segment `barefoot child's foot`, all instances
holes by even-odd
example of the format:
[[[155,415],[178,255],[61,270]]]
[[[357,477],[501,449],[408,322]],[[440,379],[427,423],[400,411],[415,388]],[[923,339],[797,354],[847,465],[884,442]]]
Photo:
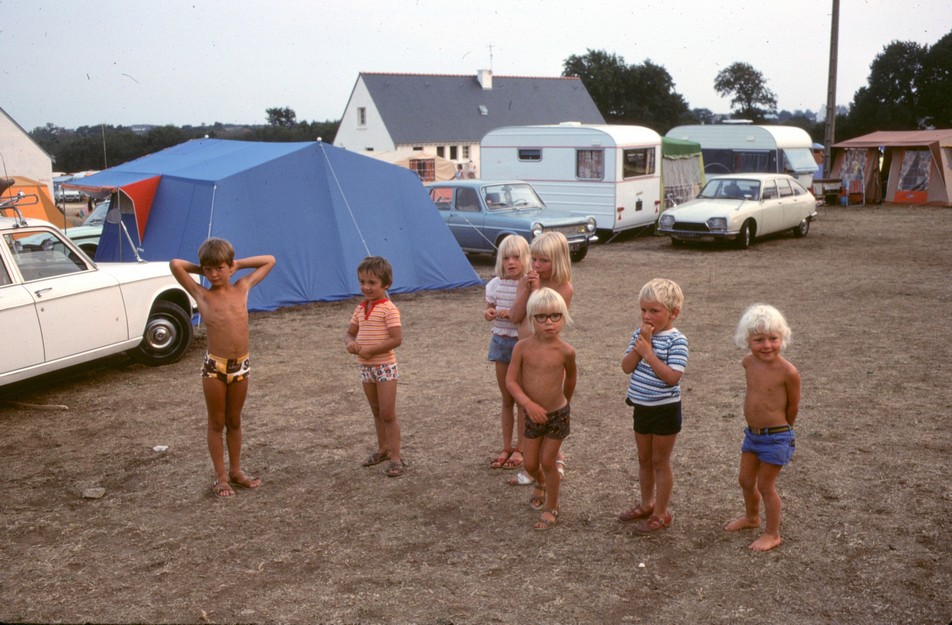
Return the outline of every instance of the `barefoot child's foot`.
[[[229,478],[230,483],[239,487],[249,489],[255,489],[261,486],[262,480],[256,477],[249,476],[243,472],[231,475]]]
[[[749,549],[756,551],[766,551],[771,549],[780,545],[782,541],[780,535],[774,535],[764,534],[748,546]]]
[[[744,529],[758,528],[762,525],[759,517],[755,519],[746,516],[742,516],[724,525],[723,529],[729,532],[738,531]]]
[[[225,498],[232,497],[236,494],[226,481],[217,480],[214,480],[211,488],[213,493],[219,498]]]

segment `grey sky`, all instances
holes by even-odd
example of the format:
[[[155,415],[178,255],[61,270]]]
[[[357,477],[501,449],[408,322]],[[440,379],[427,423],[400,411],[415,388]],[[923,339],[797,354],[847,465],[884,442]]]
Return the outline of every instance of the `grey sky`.
[[[666,68],[690,107],[728,113],[729,101],[713,92],[715,74],[736,61],[748,62],[764,74],[782,109],[819,109],[826,101],[831,0],[742,0],[719,2],[707,0],[604,0],[586,3],[575,0],[486,0],[469,2],[438,0],[352,0],[346,3],[321,0],[82,0],[0,0],[0,106],[28,130],[50,123],[71,128],[85,125],[264,123],[266,107],[285,106],[294,109],[299,120],[320,121],[340,118],[359,71],[467,75],[490,66],[496,75],[559,76],[566,57],[593,49],[620,55],[629,65],[649,60]],[[871,61],[893,40],[932,44],[952,29],[952,4],[947,0],[841,0],[837,104],[848,104],[858,88],[866,84]]]

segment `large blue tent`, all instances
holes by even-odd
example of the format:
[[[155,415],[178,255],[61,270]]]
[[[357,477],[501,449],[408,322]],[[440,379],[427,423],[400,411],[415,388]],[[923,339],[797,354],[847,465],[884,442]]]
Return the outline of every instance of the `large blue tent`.
[[[120,205],[125,232],[116,224],[106,223],[96,256],[97,261],[134,261],[130,238],[144,260],[166,261],[176,257],[195,260],[198,247],[208,236],[231,240],[239,257],[270,253],[278,259],[274,271],[250,294],[249,309],[266,310],[308,302],[341,300],[360,294],[355,267],[368,255],[385,256],[394,267],[393,293],[464,287],[482,283],[428,197],[415,172],[322,143],[267,143],[203,139],[187,142],[81,179],[83,189],[100,195],[111,194]]]

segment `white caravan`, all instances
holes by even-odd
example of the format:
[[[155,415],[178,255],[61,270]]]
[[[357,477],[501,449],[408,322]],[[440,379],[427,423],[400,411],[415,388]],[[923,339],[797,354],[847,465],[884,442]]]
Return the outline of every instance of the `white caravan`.
[[[552,125],[503,127],[489,132],[483,137],[480,147],[480,176],[486,178],[522,179],[530,182],[548,206],[582,216],[595,216],[598,230],[617,232],[638,227],[652,226],[659,216],[661,200],[661,136],[646,127],[619,125],[588,125],[574,122]]]
[[[818,168],[812,153],[813,141],[808,133],[802,129],[794,126],[738,124],[680,125],[670,130],[665,137],[696,142],[701,145],[706,175],[715,175],[737,173],[786,173],[793,176],[808,189],[812,187],[813,177]]]

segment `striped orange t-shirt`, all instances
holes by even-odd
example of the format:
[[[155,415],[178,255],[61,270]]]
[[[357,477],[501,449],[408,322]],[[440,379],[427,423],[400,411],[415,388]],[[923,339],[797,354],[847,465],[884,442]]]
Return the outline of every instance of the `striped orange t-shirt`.
[[[371,302],[365,300],[358,304],[350,322],[358,327],[357,342],[362,345],[373,345],[381,343],[389,338],[389,328],[401,326],[400,313],[396,306],[388,299],[382,299]],[[374,365],[391,364],[397,362],[394,349],[387,352],[376,354],[368,359],[358,356],[358,363],[365,365]]]

